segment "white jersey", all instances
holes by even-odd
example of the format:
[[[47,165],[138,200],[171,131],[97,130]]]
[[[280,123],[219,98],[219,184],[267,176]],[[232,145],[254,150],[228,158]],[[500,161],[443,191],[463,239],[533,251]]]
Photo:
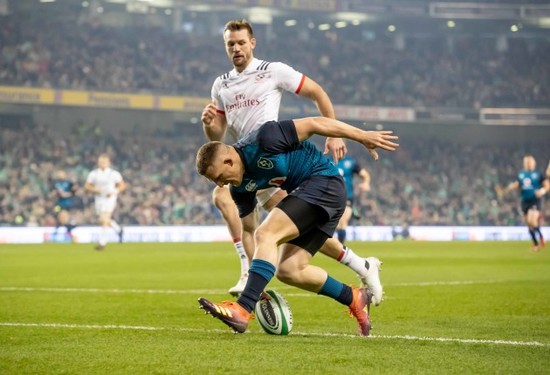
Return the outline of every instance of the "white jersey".
[[[90,172],[87,178],[86,183],[92,184],[101,191],[96,197],[96,198],[112,196],[116,196],[117,192],[116,185],[123,181],[121,174],[117,171],[110,168],[103,169],[97,168]]]
[[[220,113],[224,114],[227,120],[227,136],[234,138],[227,141],[234,142],[252,131],[257,129],[266,122],[278,120],[279,111],[283,90],[299,94],[306,76],[281,62],[267,62],[254,58],[244,71],[239,74],[235,69],[217,78],[213,85],[211,95]]]

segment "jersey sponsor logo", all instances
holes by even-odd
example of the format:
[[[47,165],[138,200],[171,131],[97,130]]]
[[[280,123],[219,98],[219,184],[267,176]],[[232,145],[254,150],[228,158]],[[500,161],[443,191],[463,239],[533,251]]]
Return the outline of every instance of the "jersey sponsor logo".
[[[273,169],[274,166],[272,161],[268,159],[262,157],[257,161],[257,165],[259,168],[266,169]]]
[[[257,189],[257,185],[255,181],[252,180],[248,182],[245,187],[245,190],[251,192],[255,191]]]
[[[276,177],[269,180],[269,185],[274,186],[280,186],[286,181],[286,177],[282,176],[283,177]]]
[[[225,110],[228,114],[234,110],[235,110],[243,108],[256,106],[260,105],[260,101],[257,99],[247,99],[245,95],[243,94],[238,94],[236,95],[235,96],[235,102],[230,104],[225,105]]]

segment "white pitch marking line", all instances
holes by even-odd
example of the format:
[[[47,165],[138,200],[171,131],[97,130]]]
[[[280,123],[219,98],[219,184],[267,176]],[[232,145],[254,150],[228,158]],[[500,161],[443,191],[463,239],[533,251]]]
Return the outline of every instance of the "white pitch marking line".
[[[169,327],[140,326],[118,325],[85,325],[73,324],[51,323],[28,323],[6,322],[0,322],[0,326],[15,327],[32,327],[55,328],[86,329],[107,329],[157,331],[172,331],[195,332],[210,332],[208,333],[219,332],[228,333],[228,330],[221,330]],[[472,343],[477,344],[501,345],[518,346],[550,347],[550,343],[543,343],[535,341],[524,341],[472,339],[425,337],[404,335],[372,335],[368,339],[408,340],[413,341],[453,342],[468,344]],[[366,339],[356,335],[332,333],[315,333],[293,332],[293,336],[343,337]]]

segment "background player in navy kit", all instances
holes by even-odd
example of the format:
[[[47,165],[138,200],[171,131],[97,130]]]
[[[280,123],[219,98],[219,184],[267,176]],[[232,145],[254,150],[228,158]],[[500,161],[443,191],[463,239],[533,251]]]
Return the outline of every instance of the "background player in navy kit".
[[[218,142],[210,142],[202,146],[197,153],[197,171],[220,187],[230,184],[232,196],[239,210],[239,215],[246,218],[253,214],[256,203],[256,192],[271,186],[277,186],[289,193],[268,215],[254,233],[254,254],[245,288],[236,302],[213,303],[203,298],[198,299],[200,306],[239,333],[246,331],[252,312],[262,292],[276,272],[277,278],[286,283],[306,290],[330,297],[350,308],[350,312],[358,322],[360,335],[367,336],[371,328],[368,313],[371,296],[367,289],[350,287],[332,278],[323,269],[309,264],[312,257],[332,235],[345,208],[346,198],[344,182],[337,169],[313,144],[305,140],[314,134],[348,138],[363,144],[376,160],[378,156],[375,147],[393,151],[399,146],[392,141],[398,139],[389,131],[367,132],[336,120],[323,117],[314,117],[291,121],[269,122],[233,146]],[[281,245],[279,257],[276,249]]]
[[[330,99],[321,86],[311,79],[283,63],[263,61],[255,58],[253,53],[256,43],[251,25],[244,20],[233,20],[225,25],[223,36],[227,54],[235,69],[215,79],[212,89],[212,103],[204,108],[201,118],[205,135],[210,141],[219,141],[228,136],[233,137],[227,141],[233,142],[257,129],[267,121],[277,120],[282,94],[286,90],[306,98],[314,102],[322,116],[334,118],[334,110]],[[248,273],[248,261],[253,255],[253,234],[258,224],[256,220],[241,221],[234,203],[231,199],[228,189],[216,187],[213,193],[213,202],[222,214],[241,260],[241,277],[236,285],[229,289],[230,294],[237,295],[244,289]],[[373,300],[376,305],[381,302],[383,292],[378,273],[381,262],[376,258],[364,259],[355,254],[351,249],[345,248],[335,239],[326,244],[320,251],[346,265],[356,272],[364,283],[370,286],[374,294]],[[268,210],[275,206],[286,194],[279,189],[271,188],[258,193],[257,197],[259,204]],[[343,157],[347,151],[343,140],[335,138],[326,138],[325,153],[330,153],[335,161]]]
[[[56,178],[53,183],[53,189],[51,195],[55,198],[56,202],[54,209],[56,212],[57,222],[53,237],[56,239],[60,227],[65,227],[68,237],[72,237],[72,231],[76,226],[71,220],[70,212],[75,206],[75,196],[77,189],[75,184],[71,180],[67,178],[67,173],[63,170],[58,170],[56,174]]]
[[[541,199],[546,193],[549,188],[549,181],[545,179],[541,171],[536,169],[536,159],[531,155],[525,155],[523,158],[523,169],[518,172],[516,181],[511,182],[501,193],[505,194],[513,190],[519,190],[521,199],[521,209],[524,216],[525,223],[527,224],[533,243],[533,251],[539,251],[545,244],[544,238],[540,229],[541,213]]]
[[[341,175],[344,179],[346,187],[346,197],[347,199],[346,208],[337,226],[336,233],[338,239],[343,245],[346,239],[346,230],[352,217],[354,206],[354,195],[355,197],[354,180],[355,176],[359,176],[361,180],[360,184],[358,185],[361,192],[365,193],[370,190],[370,182],[371,178],[369,172],[358,163],[356,159],[348,155],[338,162],[337,167]]]

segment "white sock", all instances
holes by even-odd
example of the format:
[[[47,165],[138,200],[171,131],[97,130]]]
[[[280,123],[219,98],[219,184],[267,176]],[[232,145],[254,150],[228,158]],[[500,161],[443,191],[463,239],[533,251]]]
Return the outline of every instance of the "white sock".
[[[109,228],[107,227],[101,227],[101,231],[99,237],[99,245],[104,246],[108,243],[107,242],[109,231],[108,233]]]
[[[240,259],[241,269],[241,275],[247,274],[249,269],[249,263],[246,252],[243,245],[242,241],[238,241],[234,243],[235,248],[238,254]]]
[[[119,231],[120,233],[121,228],[119,224],[114,220],[111,220],[111,224],[110,225],[117,233],[117,235]]]
[[[349,267],[354,271],[361,276],[365,276],[368,271],[366,267],[366,260],[353,252],[353,250],[345,246],[344,247],[344,254],[339,261],[343,264]]]

